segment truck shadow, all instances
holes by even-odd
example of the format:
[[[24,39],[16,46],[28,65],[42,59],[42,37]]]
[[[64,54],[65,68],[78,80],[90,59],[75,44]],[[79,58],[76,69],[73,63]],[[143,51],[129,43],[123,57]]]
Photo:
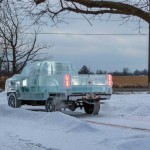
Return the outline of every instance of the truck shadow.
[[[77,111],[63,110],[61,112],[67,115],[77,118],[81,119],[84,118],[85,119],[91,117],[96,117],[95,116],[95,115],[91,115],[87,114],[82,110]],[[51,112],[46,112],[45,108],[23,108],[30,111],[39,112],[44,112],[49,113]],[[99,115],[96,116],[97,117],[100,117],[100,115]]]

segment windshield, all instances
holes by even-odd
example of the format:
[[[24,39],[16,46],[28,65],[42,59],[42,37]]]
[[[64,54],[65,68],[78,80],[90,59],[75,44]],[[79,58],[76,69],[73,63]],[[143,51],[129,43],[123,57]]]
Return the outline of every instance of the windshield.
[[[30,64],[29,64],[26,66],[25,67],[21,73],[21,75],[25,76],[36,75],[39,73],[40,65],[40,63],[38,62]]]

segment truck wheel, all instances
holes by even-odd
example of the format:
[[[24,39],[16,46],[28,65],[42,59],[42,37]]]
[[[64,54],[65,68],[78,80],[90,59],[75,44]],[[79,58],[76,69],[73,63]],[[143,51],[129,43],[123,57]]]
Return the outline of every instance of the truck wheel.
[[[17,100],[15,93],[10,93],[8,97],[8,104],[10,107],[17,108],[21,107],[21,101]]]
[[[98,114],[100,110],[100,102],[96,102],[95,104],[94,102],[94,108],[93,115],[98,115]]]
[[[75,111],[77,107],[75,103],[76,102],[72,102],[68,107],[71,111]]]
[[[55,103],[53,99],[52,98],[48,98],[46,101],[45,106],[47,112],[54,112],[56,107],[55,108]]]
[[[93,104],[91,104],[85,103],[84,106],[85,113],[88,114],[98,115],[100,108],[100,104],[101,103],[97,102]]]

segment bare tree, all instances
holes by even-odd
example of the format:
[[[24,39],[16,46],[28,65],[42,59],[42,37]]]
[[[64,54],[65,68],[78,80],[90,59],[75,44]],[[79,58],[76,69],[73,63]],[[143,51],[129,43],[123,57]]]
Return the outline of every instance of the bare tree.
[[[33,32],[35,33],[31,35],[24,34],[23,24],[24,20],[21,10],[18,9],[13,2],[14,1],[9,0],[9,4],[5,1],[1,2],[0,5],[0,53],[1,53],[0,57],[1,61],[0,65],[2,68],[2,64],[7,63],[7,68],[8,70],[12,69],[12,73],[15,74],[20,72],[28,62],[31,62],[45,59],[50,57],[41,57],[41,50],[42,50],[49,47],[46,45],[41,45],[37,43],[37,42],[38,31]]]
[[[118,14],[131,16],[135,16],[146,21],[146,22],[150,23],[149,6],[149,0],[121,0],[118,2],[111,0],[113,1],[101,0],[55,0],[55,2],[51,0],[33,0],[37,6],[36,14],[39,14],[39,16],[43,16],[44,13],[48,14],[49,16],[53,18],[57,17],[60,13],[67,12],[72,12],[84,14],[91,14],[95,15],[110,14]],[[39,6],[41,7],[38,7],[39,4],[43,3]]]
[[[7,40],[5,39],[2,40],[1,38],[0,42],[0,46],[1,44],[0,49],[1,47],[0,52],[0,73],[5,72],[7,72],[9,75],[10,68],[9,70],[10,64],[8,59],[8,55],[7,51],[8,47]],[[1,77],[1,73],[0,75]]]

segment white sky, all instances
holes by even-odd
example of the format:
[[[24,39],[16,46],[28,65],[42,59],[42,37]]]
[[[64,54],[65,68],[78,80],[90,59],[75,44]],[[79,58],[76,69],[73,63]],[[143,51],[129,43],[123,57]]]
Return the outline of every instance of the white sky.
[[[71,61],[78,71],[83,65],[89,66],[93,72],[99,69],[107,71],[117,71],[115,70],[121,71],[124,67],[128,67],[130,71],[134,71],[136,69],[142,70],[143,69],[147,69],[148,65],[148,35],[89,35],[66,35],[40,34],[39,37],[41,41],[53,45],[47,52],[54,57],[53,60]],[[43,26],[41,32],[48,33],[61,33],[98,34],[139,34],[138,26],[139,27],[138,23],[134,20],[133,22],[129,21],[129,22],[123,24],[123,22],[118,20],[120,20],[120,16],[112,16],[109,21],[91,20],[92,26],[86,20],[82,15],[72,14],[74,15],[67,15],[64,17],[71,18],[84,18],[82,19],[64,19],[65,23],[57,24],[57,26],[51,26],[51,20],[48,21],[49,23],[47,27]],[[148,25],[143,21],[141,25],[142,27],[140,32],[148,34]],[[107,19],[107,17],[103,17],[103,19]]]

